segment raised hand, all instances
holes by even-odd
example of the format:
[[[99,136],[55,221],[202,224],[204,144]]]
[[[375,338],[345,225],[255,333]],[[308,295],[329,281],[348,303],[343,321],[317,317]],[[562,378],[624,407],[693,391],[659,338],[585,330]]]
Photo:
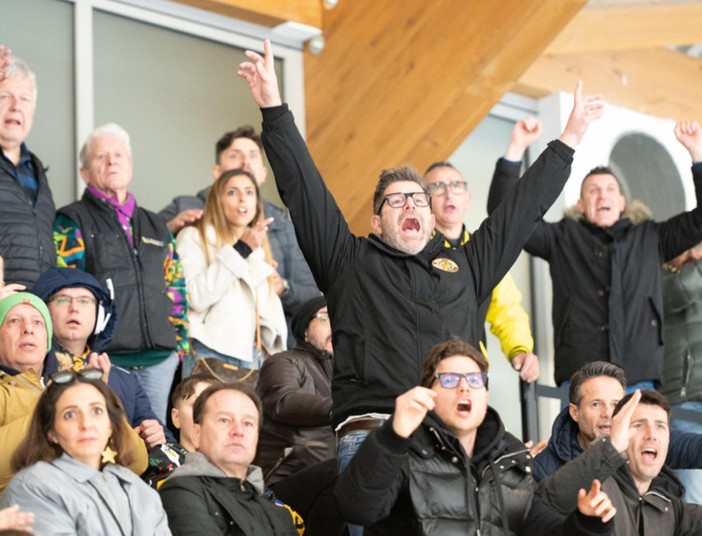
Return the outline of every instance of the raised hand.
[[[279,106],[282,102],[280,95],[277,79],[274,67],[274,59],[270,42],[267,38],[264,42],[264,56],[262,57],[258,53],[248,50],[244,54],[252,61],[245,61],[240,64],[237,74],[246,80],[249,85],[253,99],[262,108]]]
[[[186,209],[175,216],[167,222],[167,226],[173,235],[175,235],[184,227],[196,223],[202,216],[204,212],[203,209]]]
[[[601,484],[599,480],[595,479],[592,483],[590,490],[586,493],[584,489],[579,490],[577,499],[579,511],[585,515],[593,517],[599,517],[604,524],[609,521],[616,514],[616,510],[607,494],[601,490]]]
[[[9,65],[9,60],[11,53],[11,49],[5,49],[1,43],[0,46],[0,84],[4,81],[6,74],[6,70]]]
[[[678,140],[690,153],[693,163],[697,163],[702,161],[702,130],[696,121],[686,121],[675,124],[674,132]]]
[[[629,440],[636,431],[630,428],[631,419],[641,397],[641,392],[637,389],[632,396],[621,409],[612,419],[611,431],[610,436],[610,441],[613,447],[620,453],[624,452],[628,446]]]
[[[579,144],[583,136],[592,122],[602,116],[604,112],[604,102],[601,95],[584,96],[582,93],[582,81],[578,80],[574,94],[574,105],[563,132],[559,138],[564,143],[574,148]]]
[[[95,352],[93,352],[89,355],[87,368],[99,368],[103,370],[103,374],[102,378],[103,383],[108,384],[109,380],[109,376],[111,368],[111,362],[108,355],[105,353],[98,354]]]
[[[525,443],[525,447],[529,450],[531,457],[534,458],[548,446],[548,439],[541,439],[535,446],[533,440],[530,440]]]
[[[541,135],[543,130],[543,125],[538,119],[532,116],[527,116],[515,123],[512,131],[512,135],[506,152],[504,158],[511,161],[521,161],[528,146],[538,139]]]
[[[142,421],[140,425],[134,428],[137,433],[144,441],[149,449],[165,443],[166,439],[163,427],[156,419],[147,419]]]
[[[268,226],[275,220],[271,217],[261,221],[247,228],[239,239],[243,242],[247,244],[252,251],[257,249],[262,246],[263,242],[268,230]]]
[[[395,433],[401,437],[409,438],[415,430],[419,427],[427,413],[433,409],[435,405],[436,392],[430,389],[417,386],[396,398],[395,408],[392,424]]]

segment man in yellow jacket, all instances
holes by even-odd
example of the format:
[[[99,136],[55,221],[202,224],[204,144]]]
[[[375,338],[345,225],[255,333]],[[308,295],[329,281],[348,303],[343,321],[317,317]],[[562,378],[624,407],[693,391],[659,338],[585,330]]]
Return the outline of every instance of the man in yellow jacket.
[[[534,343],[530,327],[529,316],[521,305],[521,294],[509,272],[494,289],[490,301],[482,304],[480,308],[481,318],[490,323],[492,333],[500,340],[503,352],[523,380],[529,382],[537,380],[539,375],[539,365],[538,358],[533,352]],[[445,236],[445,248],[460,247],[470,239],[470,234],[465,228],[464,219],[473,199],[466,182],[456,168],[450,162],[437,162],[429,166],[424,175],[428,190],[431,195],[431,208],[435,218],[435,227]],[[483,353],[487,356],[484,333],[480,343]]]
[[[44,388],[42,374],[45,357],[51,346],[52,326],[50,314],[44,302],[35,295],[24,292],[15,292],[0,298],[0,492],[4,489],[14,473],[11,467],[11,458],[17,446],[26,435],[34,409]],[[134,431],[133,440],[138,446],[138,456],[130,468],[140,475],[146,468],[148,460],[145,445]]]

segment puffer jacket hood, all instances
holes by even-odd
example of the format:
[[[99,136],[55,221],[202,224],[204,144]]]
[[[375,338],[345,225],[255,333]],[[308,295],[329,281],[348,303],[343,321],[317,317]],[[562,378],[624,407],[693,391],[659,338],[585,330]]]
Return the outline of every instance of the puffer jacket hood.
[[[94,331],[87,341],[92,351],[99,352],[103,350],[110,341],[115,330],[117,321],[117,311],[111,293],[106,289],[90,274],[79,269],[65,268],[53,268],[43,272],[36,282],[32,292],[46,302],[55,294],[65,288],[81,287],[90,290],[96,298],[98,302],[97,319]]]
[[[628,219],[635,225],[649,220],[653,220],[653,216],[651,211],[648,206],[639,200],[633,200],[627,203],[620,219]],[[564,218],[573,219],[571,220],[579,221],[583,219],[583,213],[578,210],[575,204],[564,209]]]

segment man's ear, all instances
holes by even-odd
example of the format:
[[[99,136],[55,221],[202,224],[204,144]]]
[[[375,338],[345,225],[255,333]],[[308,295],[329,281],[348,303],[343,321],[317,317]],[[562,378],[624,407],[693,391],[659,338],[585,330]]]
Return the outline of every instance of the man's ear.
[[[213,180],[217,180],[222,173],[219,164],[215,164],[212,168],[212,172]]]
[[[178,409],[174,408],[172,408],[171,415],[172,422],[174,426],[178,429],[182,428],[181,427]]]
[[[579,213],[584,214],[585,210],[584,209],[583,203],[581,198],[578,198],[577,202],[576,203],[576,208]]]
[[[191,441],[196,450],[199,450],[200,444],[200,437],[201,425],[199,424],[194,424],[192,431]]]
[[[382,236],[381,219],[379,215],[372,215],[370,221],[371,227],[374,233],[378,236]]]
[[[569,405],[569,413],[571,417],[575,422],[580,422],[578,421],[579,417],[579,413],[578,408],[575,404],[571,403]]]
[[[86,184],[90,184],[89,179],[89,174],[87,170],[85,168],[81,167],[80,168],[79,172],[81,177],[84,181]]]
[[[263,185],[266,181],[268,174],[268,167],[264,165],[262,167],[262,172],[260,181],[258,184],[259,186]]]

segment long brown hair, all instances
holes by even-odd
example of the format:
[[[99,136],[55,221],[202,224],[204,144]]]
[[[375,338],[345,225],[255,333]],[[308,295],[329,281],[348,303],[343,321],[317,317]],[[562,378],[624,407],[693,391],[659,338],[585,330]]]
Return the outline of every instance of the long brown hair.
[[[208,265],[212,262],[213,254],[210,250],[206,234],[208,227],[212,226],[215,233],[215,245],[218,250],[227,245],[232,245],[239,238],[235,233],[233,228],[225,216],[223,206],[223,198],[226,186],[231,178],[242,175],[248,177],[255,189],[256,195],[256,213],[253,219],[249,224],[249,228],[264,219],[263,201],[259,187],[253,175],[248,171],[242,168],[225,171],[215,182],[208,195],[205,205],[203,216],[196,225],[198,229]],[[273,257],[267,235],[262,245],[266,262],[274,265]]]
[[[85,383],[93,386],[103,395],[112,429],[112,435],[109,445],[117,452],[116,463],[127,467],[135,460],[134,446],[131,439],[125,413],[120,400],[112,390],[100,380],[92,380],[77,376],[67,383],[50,383],[40,397],[33,414],[27,434],[12,456],[12,469],[17,471],[41,461],[51,461],[61,456],[64,452],[59,444],[50,442],[48,434],[53,429],[56,417],[56,406],[59,399],[64,392],[80,383]]]

